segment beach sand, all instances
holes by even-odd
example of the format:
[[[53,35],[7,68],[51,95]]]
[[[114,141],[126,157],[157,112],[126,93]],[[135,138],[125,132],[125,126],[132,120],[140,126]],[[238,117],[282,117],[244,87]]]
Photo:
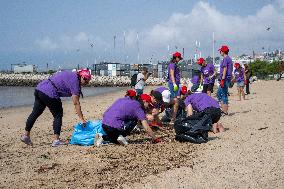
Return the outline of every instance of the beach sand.
[[[164,142],[159,144],[149,144],[147,135],[138,134],[128,137],[131,144],[125,147],[116,145],[108,145],[98,148],[69,145],[56,148],[50,147],[53,132],[52,127],[52,115],[47,109],[35,124],[32,133],[33,147],[25,146],[19,139],[24,130],[25,122],[32,109],[32,106],[0,109],[1,128],[0,133],[0,188],[131,188],[283,188],[284,182],[284,81],[260,81],[251,85],[252,94],[248,96],[248,100],[239,102],[236,95],[236,88],[231,89],[230,104],[230,115],[220,119],[226,129],[226,132],[214,135],[210,133],[210,142],[201,145],[175,142],[173,131],[159,131],[158,135],[162,137]],[[118,98],[124,95],[125,91],[120,91],[93,97],[85,98],[81,100],[83,111],[87,119],[100,119],[108,106]],[[73,130],[73,125],[79,121],[71,101],[63,102],[64,110],[63,125],[61,139],[69,139]],[[152,88],[147,86],[148,91]]]

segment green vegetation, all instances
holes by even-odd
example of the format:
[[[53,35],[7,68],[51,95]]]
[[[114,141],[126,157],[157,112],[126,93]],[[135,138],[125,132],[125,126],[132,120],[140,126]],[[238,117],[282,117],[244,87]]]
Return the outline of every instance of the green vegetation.
[[[279,74],[279,62],[277,61],[273,61],[272,63],[266,62],[268,61],[263,61],[257,60],[257,61],[250,63],[249,66],[252,72],[252,75],[254,75],[258,77],[259,78],[268,78],[269,75]]]

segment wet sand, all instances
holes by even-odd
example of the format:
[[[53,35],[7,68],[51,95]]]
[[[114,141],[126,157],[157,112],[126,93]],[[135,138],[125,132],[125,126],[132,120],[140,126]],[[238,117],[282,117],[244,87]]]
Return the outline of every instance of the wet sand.
[[[221,120],[227,131],[221,134],[210,134],[211,139],[208,143],[199,145],[187,143],[179,143],[174,140],[174,135],[172,131],[158,132],[165,142],[158,144],[149,144],[147,135],[136,134],[128,138],[131,144],[125,147],[116,145],[107,145],[100,148],[69,145],[51,149],[52,133],[52,115],[47,109],[35,124],[32,133],[33,147],[25,146],[19,139],[24,130],[25,121],[33,106],[0,109],[1,128],[0,133],[0,163],[0,188],[132,188],[250,188],[280,188],[284,186],[284,101],[284,81],[260,81],[252,85],[252,93],[247,101],[236,101],[236,88],[231,89],[230,116],[223,117]],[[124,95],[124,90],[94,97],[82,98],[82,106],[85,116],[90,119],[100,119],[108,106],[118,98]],[[70,101],[65,101],[62,134],[62,139],[69,139],[72,133],[74,124],[78,122],[73,105]]]

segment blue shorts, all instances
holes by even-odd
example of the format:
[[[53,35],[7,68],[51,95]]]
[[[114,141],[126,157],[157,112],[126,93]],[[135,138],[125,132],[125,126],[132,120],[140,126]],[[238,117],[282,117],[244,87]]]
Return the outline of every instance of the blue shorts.
[[[237,87],[244,87],[244,81],[239,81],[241,82],[237,82]]]
[[[168,86],[171,94],[171,98],[175,98],[179,96],[180,96],[180,88],[177,90],[179,91],[174,92],[174,85],[172,83],[168,83]],[[177,86],[179,87],[179,85]]]
[[[220,102],[223,102],[223,104],[228,104],[228,90],[230,82],[226,80],[225,83],[224,87],[222,88],[220,85],[217,92],[217,97]]]

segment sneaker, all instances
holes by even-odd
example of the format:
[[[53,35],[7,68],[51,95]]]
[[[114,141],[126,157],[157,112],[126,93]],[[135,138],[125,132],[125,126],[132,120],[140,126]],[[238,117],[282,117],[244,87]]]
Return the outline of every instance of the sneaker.
[[[54,140],[52,144],[50,145],[53,147],[57,147],[62,145],[66,145],[66,143],[60,140]]]
[[[95,143],[97,147],[100,147],[101,146],[103,142],[103,138],[101,133],[97,133],[95,136]]]
[[[31,141],[30,137],[29,137],[25,135],[24,134],[21,138],[21,141],[28,145],[33,145],[32,141]]]
[[[122,145],[128,145],[128,143],[126,139],[126,138],[121,135],[117,138],[117,141]]]

